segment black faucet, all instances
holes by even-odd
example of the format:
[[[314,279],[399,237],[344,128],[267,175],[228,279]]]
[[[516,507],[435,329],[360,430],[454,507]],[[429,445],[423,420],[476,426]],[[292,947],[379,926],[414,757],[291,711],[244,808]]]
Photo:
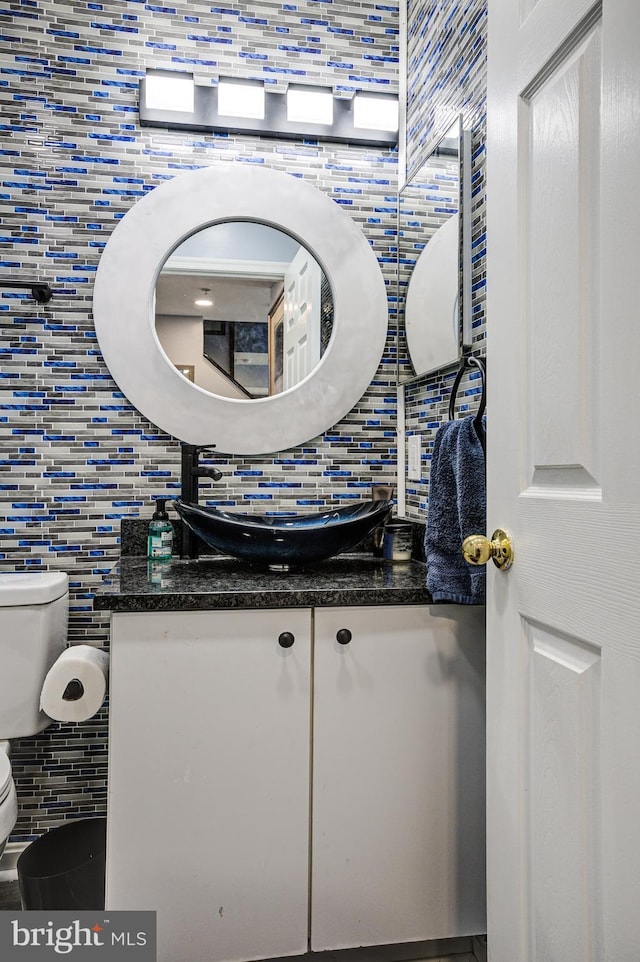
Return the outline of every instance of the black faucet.
[[[191,504],[198,504],[199,498],[199,477],[209,477],[216,481],[222,479],[222,474],[217,468],[200,465],[199,460],[201,454],[213,454],[214,445],[193,445],[184,443],[182,447],[181,460],[181,500]],[[186,558],[196,558],[198,554],[198,539],[183,521],[182,528],[182,548],[181,557]]]

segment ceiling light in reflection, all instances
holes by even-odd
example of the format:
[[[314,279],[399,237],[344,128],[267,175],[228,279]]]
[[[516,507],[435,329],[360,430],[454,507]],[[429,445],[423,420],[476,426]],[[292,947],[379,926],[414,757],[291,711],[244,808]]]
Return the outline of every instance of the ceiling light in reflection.
[[[213,300],[208,296],[210,292],[208,288],[202,289],[202,297],[198,298],[194,301],[195,306],[202,307],[209,307],[213,306]]]

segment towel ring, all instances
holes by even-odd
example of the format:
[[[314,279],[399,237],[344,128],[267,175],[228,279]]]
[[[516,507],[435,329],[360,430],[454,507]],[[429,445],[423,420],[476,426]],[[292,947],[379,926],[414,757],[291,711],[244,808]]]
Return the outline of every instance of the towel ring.
[[[480,372],[482,381],[482,391],[480,401],[479,408],[474,420],[474,425],[479,438],[483,438],[484,432],[482,424],[482,418],[484,414],[486,405],[485,391],[486,379],[486,372],[484,362],[479,358],[473,355],[466,355],[462,359],[453,384],[449,404],[449,421],[455,420],[455,402],[458,389],[463,376],[468,367],[477,367]]]

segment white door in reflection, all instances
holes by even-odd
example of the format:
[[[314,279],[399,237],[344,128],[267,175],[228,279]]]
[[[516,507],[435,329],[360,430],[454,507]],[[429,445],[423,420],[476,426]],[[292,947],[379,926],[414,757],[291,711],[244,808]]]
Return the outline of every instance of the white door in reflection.
[[[304,247],[301,246],[285,272],[284,323],[284,390],[298,383],[314,369],[320,360],[321,348],[321,270],[318,264]]]

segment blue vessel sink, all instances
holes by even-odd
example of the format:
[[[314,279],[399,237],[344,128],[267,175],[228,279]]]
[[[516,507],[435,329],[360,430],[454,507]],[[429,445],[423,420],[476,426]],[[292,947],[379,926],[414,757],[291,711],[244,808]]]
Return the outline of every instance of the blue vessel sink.
[[[234,513],[177,500],[173,504],[184,523],[209,546],[225,554],[239,558],[251,564],[276,568],[297,567],[324,560],[354,547],[385,520],[392,507],[390,500],[358,501],[337,509],[327,509],[318,513],[289,516],[265,516]]]

